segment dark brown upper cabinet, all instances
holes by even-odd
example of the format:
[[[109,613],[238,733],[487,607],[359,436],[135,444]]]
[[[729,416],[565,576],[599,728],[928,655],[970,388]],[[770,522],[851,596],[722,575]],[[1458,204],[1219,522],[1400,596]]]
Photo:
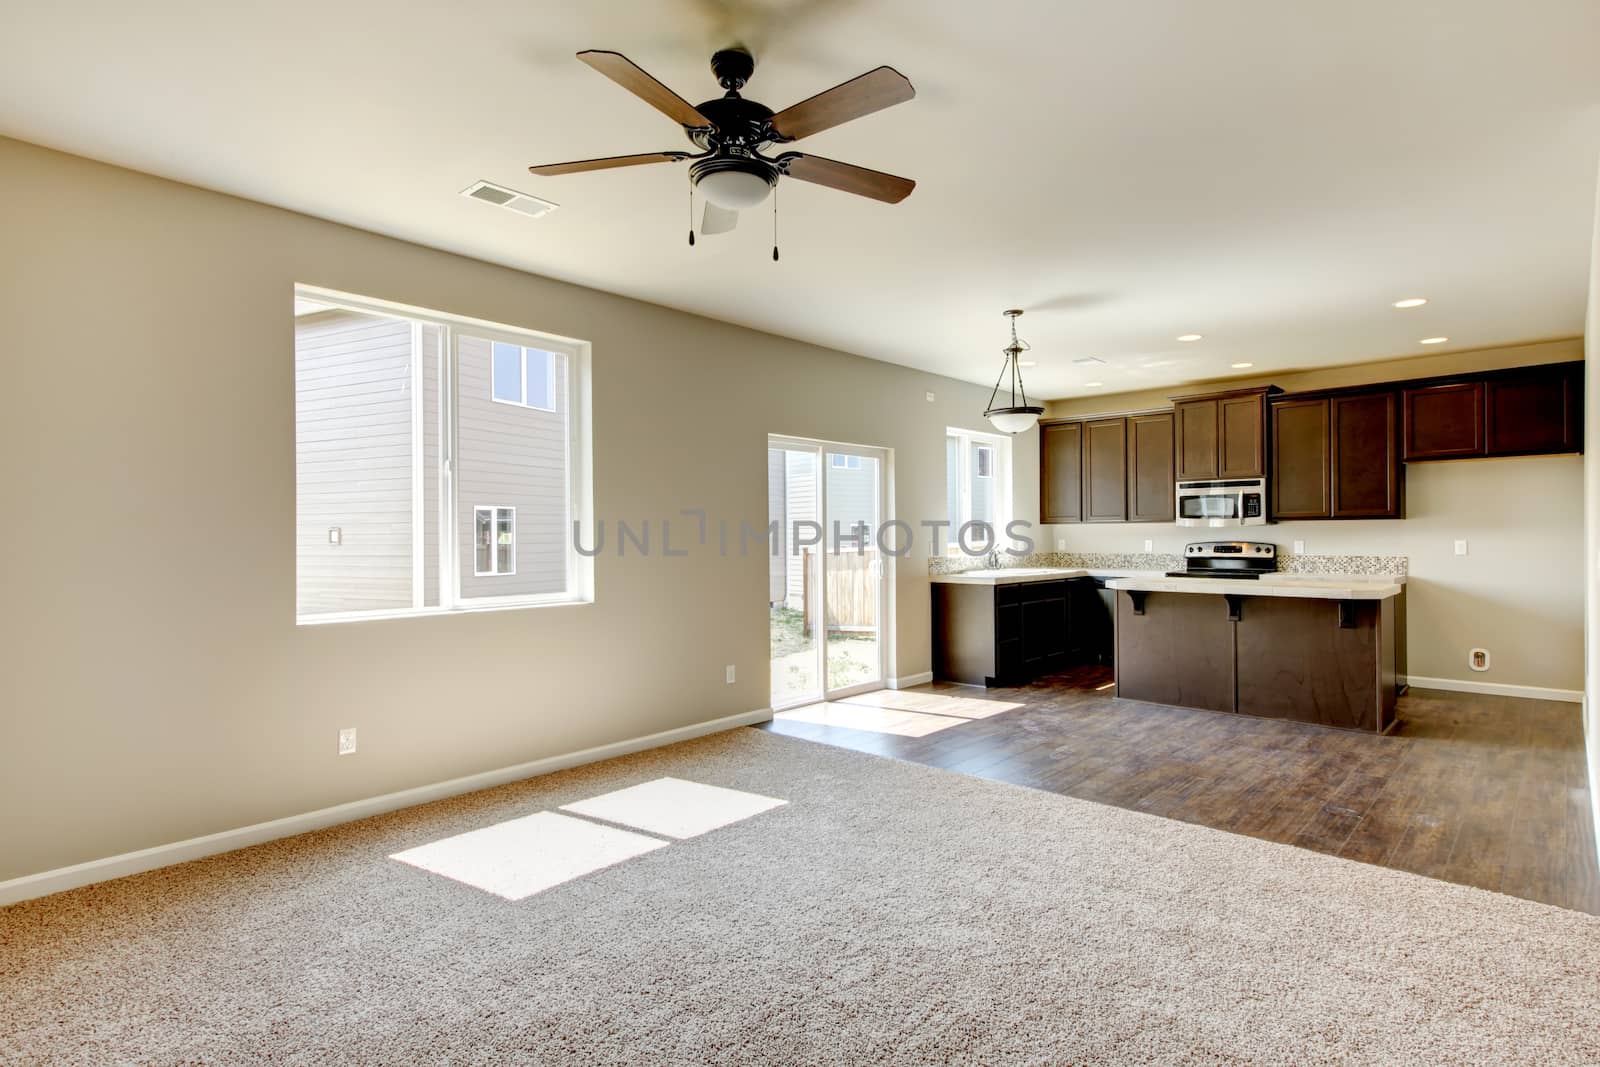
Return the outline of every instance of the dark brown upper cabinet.
[[[1090,421],[1083,424],[1083,522],[1127,522],[1127,446],[1125,417]]]
[[[1218,400],[1208,399],[1177,403],[1175,407],[1175,434],[1176,480],[1198,480],[1217,478],[1219,427]]]
[[[1271,406],[1272,474],[1268,491],[1270,515],[1274,519],[1327,518],[1331,505],[1328,440],[1329,404],[1326,397],[1306,399],[1275,399]]]
[[[1175,520],[1174,435],[1174,413],[1162,412],[1153,414],[1129,416],[1127,420],[1127,519],[1131,522],[1169,522]]]
[[[1408,382],[1403,385],[1404,459],[1408,461],[1566,453],[1582,451],[1583,365],[1582,361],[1487,372],[1469,377]]]
[[[1272,473],[1269,496],[1271,516],[1279,520],[1340,518],[1400,518],[1401,489],[1397,434],[1397,402],[1393,390],[1360,391],[1277,397],[1271,401]]]
[[[1331,518],[1401,518],[1401,470],[1397,440],[1397,399],[1393,391],[1336,395],[1330,398],[1329,418]]]
[[[1487,454],[1498,456],[1575,452],[1581,449],[1582,425],[1581,415],[1582,363],[1571,363],[1488,377],[1485,383],[1485,433]]]
[[[1404,425],[1403,458],[1408,461],[1485,455],[1484,384],[1481,380],[1419,386],[1403,389]]]
[[[1082,522],[1083,482],[1083,422],[1048,422],[1041,424],[1041,522],[1045,524]]]
[[[1224,478],[1255,478],[1264,476],[1266,469],[1266,398],[1279,390],[1273,386],[1200,396],[1175,398],[1175,430],[1176,480],[1185,481]]]

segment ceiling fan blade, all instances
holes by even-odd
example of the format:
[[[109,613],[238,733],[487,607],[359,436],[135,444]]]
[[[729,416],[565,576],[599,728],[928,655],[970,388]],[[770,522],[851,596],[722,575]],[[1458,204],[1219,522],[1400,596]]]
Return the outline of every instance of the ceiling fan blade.
[[[530,172],[536,175],[552,176],[671,161],[678,161],[686,158],[686,153],[669,151],[653,153],[607,157],[545,165],[529,166]]]
[[[794,152],[779,157],[779,161],[784,163],[784,173],[791,177],[888,203],[900,203],[916,188],[913,180],[817,156]]]
[[[911,99],[915,96],[914,87],[904,75],[886,65],[875,69],[780,111],[771,120],[771,128],[785,140],[796,140]]]
[[[707,201],[704,206],[701,230],[701,235],[714,235],[729,232],[736,228],[739,216],[737,211],[724,208]]]
[[[713,123],[686,101],[620,53],[600,50],[589,50],[577,53],[577,58],[606,76],[679,124],[688,127],[712,127]]]

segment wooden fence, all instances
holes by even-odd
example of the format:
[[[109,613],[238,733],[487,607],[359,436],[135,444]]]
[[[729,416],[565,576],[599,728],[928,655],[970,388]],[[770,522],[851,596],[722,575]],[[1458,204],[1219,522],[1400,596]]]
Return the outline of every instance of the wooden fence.
[[[876,549],[869,549],[859,554],[851,550],[829,555],[826,561],[826,586],[824,600],[827,606],[827,630],[832,631],[876,630],[877,626],[878,584],[881,571],[881,552]],[[803,628],[806,635],[812,631],[812,613],[813,549],[802,549]]]

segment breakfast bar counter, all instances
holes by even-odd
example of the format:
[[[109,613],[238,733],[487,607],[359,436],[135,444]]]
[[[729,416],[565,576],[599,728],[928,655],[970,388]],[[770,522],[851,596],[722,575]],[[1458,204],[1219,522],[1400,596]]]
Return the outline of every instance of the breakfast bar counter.
[[[1289,581],[1178,576],[1140,575],[1107,580],[1106,587],[1115,591],[1116,695],[1128,699],[1381,732],[1393,727],[1397,682],[1396,600],[1403,587],[1389,578],[1342,578]]]

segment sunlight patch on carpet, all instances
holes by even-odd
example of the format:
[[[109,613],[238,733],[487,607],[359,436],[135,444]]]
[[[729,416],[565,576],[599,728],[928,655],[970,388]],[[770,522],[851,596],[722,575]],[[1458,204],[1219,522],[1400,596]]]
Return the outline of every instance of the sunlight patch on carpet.
[[[561,810],[677,839],[691,838],[783,805],[788,801],[751,793],[667,777],[619,790],[576,803],[562,806]]]
[[[668,845],[665,841],[548,812],[541,812],[432,842],[394,854],[389,858],[514,901]]]
[[[910,737],[921,737],[970,722],[968,719],[837,702],[805,706],[777,713],[775,719]]]

